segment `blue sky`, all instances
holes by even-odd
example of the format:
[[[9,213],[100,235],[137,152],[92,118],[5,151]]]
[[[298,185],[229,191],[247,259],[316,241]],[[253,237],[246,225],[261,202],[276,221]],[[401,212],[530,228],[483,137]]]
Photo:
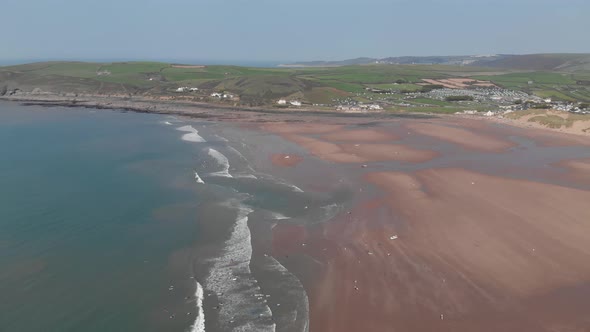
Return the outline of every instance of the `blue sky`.
[[[1,18],[0,60],[59,59],[129,59],[249,61],[336,60],[365,56],[378,57],[409,55],[445,55],[560,52],[590,52],[590,0],[324,0],[51,0],[0,0]]]

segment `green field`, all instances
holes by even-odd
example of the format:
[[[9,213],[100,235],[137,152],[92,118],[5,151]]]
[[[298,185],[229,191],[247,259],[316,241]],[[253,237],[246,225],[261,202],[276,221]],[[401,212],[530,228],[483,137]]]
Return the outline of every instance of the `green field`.
[[[447,112],[464,109],[467,105],[459,103],[427,98],[407,99],[407,93],[420,91],[423,87],[418,84],[424,79],[435,79],[463,77],[492,81],[500,87],[523,91],[545,98],[568,101],[590,101],[590,86],[583,83],[590,80],[590,72],[584,71],[565,73],[546,71],[524,71],[462,66],[430,65],[389,65],[379,64],[316,68],[260,68],[229,66],[181,66],[167,63],[151,62],[88,63],[80,62],[45,62],[15,66],[0,67],[0,82],[6,82],[7,86],[30,91],[36,88],[53,93],[80,93],[146,95],[207,99],[210,93],[224,91],[237,95],[243,104],[258,105],[272,105],[279,98],[299,99],[308,103],[329,105],[345,99],[369,103],[377,100],[394,108],[396,104],[411,104],[414,111],[431,111],[435,110]],[[174,91],[181,86],[199,87],[200,91],[189,95],[178,94]],[[470,105],[471,109],[479,108],[487,109],[492,105]]]

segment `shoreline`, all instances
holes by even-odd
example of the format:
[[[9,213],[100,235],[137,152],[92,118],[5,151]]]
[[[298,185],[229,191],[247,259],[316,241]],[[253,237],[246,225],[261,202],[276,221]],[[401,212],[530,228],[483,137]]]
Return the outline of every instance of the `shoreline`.
[[[380,331],[392,329],[408,331],[516,331],[549,329],[553,326],[585,326],[585,316],[581,313],[570,315],[577,307],[590,305],[590,298],[583,300],[568,295],[570,288],[590,293],[590,269],[583,263],[590,258],[590,216],[584,202],[590,199],[590,182],[580,183],[580,176],[589,176],[587,162],[590,150],[583,140],[573,140],[567,134],[544,131],[542,136],[531,135],[527,129],[496,125],[492,122],[442,117],[415,121],[401,120],[375,123],[370,126],[334,123],[282,123],[260,124],[258,128],[298,145],[307,151],[299,165],[281,169],[294,170],[304,166],[307,159],[322,160],[326,165],[314,171],[348,180],[356,190],[351,208],[318,225],[278,225],[273,232],[273,252],[279,257],[289,257],[283,264],[303,280],[310,300],[310,331]],[[411,149],[428,151],[430,158],[398,158],[391,152],[379,150],[379,159],[362,159],[376,147],[398,145]],[[564,168],[553,162],[585,159],[575,164],[575,177],[563,176]],[[313,277],[308,276],[308,269],[292,261],[305,256],[315,262]],[[555,154],[555,148],[541,143],[556,136],[566,148]],[[362,151],[346,150],[342,148],[352,144]]]
[[[303,122],[311,117],[328,118],[340,118],[344,121],[348,119],[366,119],[387,120],[408,118],[413,119],[452,119],[461,122],[476,122],[493,123],[531,131],[537,131],[555,134],[562,134],[576,138],[590,138],[590,131],[577,131],[570,128],[552,128],[538,124],[499,116],[490,117],[482,116],[471,116],[460,114],[427,113],[417,112],[390,112],[386,111],[350,112],[303,107],[299,108],[279,109],[267,106],[254,107],[233,105],[218,103],[207,103],[199,101],[160,99],[156,98],[95,95],[81,95],[76,97],[62,96],[54,94],[25,94],[16,96],[0,96],[0,101],[15,102],[25,106],[62,107],[77,107],[95,109],[120,110],[141,113],[182,116],[194,119],[204,119],[214,121],[249,122],[278,122],[282,121],[297,122]],[[301,120],[300,116],[306,117]]]
[[[192,118],[231,122],[230,127],[253,132],[241,142],[254,147],[275,138],[282,141],[261,147],[249,156],[257,159],[272,176],[284,177],[313,194],[321,192],[336,195],[345,189],[351,192],[350,205],[330,213],[328,203],[310,209],[327,209],[322,218],[306,215],[307,206],[300,208],[301,216],[287,222],[277,222],[266,236],[248,225],[253,237],[269,241],[261,246],[252,245],[254,251],[263,254],[260,248],[271,247],[272,256],[301,282],[309,299],[310,331],[381,331],[395,328],[408,331],[541,330],[557,326],[585,326],[584,314],[570,314],[578,307],[590,306],[590,298],[579,299],[566,293],[570,288],[590,293],[590,269],[583,263],[590,258],[590,222],[585,204],[590,198],[590,182],[579,183],[578,178],[588,174],[587,162],[590,158],[589,142],[563,133],[497,125],[485,119],[444,116],[398,116],[394,114],[354,114],[305,112],[306,119],[296,118],[303,112],[225,109],[210,105],[204,110],[195,105],[170,103],[163,109],[138,108],[137,101],[123,101],[98,107],[99,108],[184,116]],[[91,102],[62,104],[46,101],[40,106],[55,106],[96,108]],[[575,177],[566,177],[561,163],[577,160]],[[237,142],[237,136],[229,137],[229,143]],[[295,145],[302,151],[286,150]],[[143,101],[138,105],[149,106],[151,102]],[[285,162],[295,156],[293,164]],[[254,215],[246,223],[254,223]]]
[[[289,109],[282,110],[270,107],[259,107],[239,106],[224,104],[198,102],[182,100],[163,100],[151,98],[133,97],[123,97],[92,95],[83,95],[76,97],[67,97],[48,94],[44,95],[1,96],[0,101],[15,102],[25,106],[68,107],[73,107],[130,111],[140,113],[146,113],[183,116],[196,119],[208,118],[221,121],[240,121],[249,120],[255,122],[262,122],[260,118],[266,116],[276,116],[280,119],[284,116],[323,116],[349,118],[364,118],[368,117],[375,118],[426,118],[435,117],[436,115],[413,113],[390,113],[382,112],[348,113],[340,111],[322,110],[305,108]]]

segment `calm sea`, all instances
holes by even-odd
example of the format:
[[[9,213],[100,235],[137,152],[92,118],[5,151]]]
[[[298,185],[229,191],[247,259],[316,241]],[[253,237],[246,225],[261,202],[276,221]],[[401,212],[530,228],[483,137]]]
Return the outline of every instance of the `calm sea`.
[[[274,331],[279,324],[287,331],[307,331],[307,298],[300,281],[261,249],[252,248],[249,224],[266,230],[277,223],[317,212],[316,219],[342,197],[312,197],[282,179],[256,172],[245,156],[249,156],[243,132],[216,124],[192,122],[167,116],[84,109],[48,108],[0,102],[0,331],[85,331],[205,331],[245,330]],[[284,322],[280,317],[299,317]],[[263,139],[253,133],[251,141]]]

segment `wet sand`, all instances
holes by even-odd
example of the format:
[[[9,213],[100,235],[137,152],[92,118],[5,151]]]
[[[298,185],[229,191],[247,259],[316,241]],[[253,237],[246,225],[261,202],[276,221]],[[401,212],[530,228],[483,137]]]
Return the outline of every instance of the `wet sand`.
[[[355,194],[351,202],[334,217],[324,223],[309,225],[303,222],[277,225],[272,232],[272,254],[303,281],[310,300],[310,331],[589,331],[590,316],[585,308],[590,308],[590,236],[590,181],[580,181],[581,177],[589,176],[590,150],[585,143],[557,133],[546,134],[480,121],[445,119],[430,120],[387,120],[368,128],[356,123],[331,125],[328,121],[316,127],[312,124],[276,123],[262,128],[304,148],[310,154],[302,158],[323,160],[324,169],[315,169],[315,174],[327,173],[347,180]],[[311,270],[293,262],[304,258],[314,262]],[[288,169],[295,175],[304,162]],[[552,165],[537,165],[537,161],[551,161]],[[546,144],[548,135],[558,145]]]
[[[472,149],[476,149],[486,151],[502,151],[514,145],[500,138],[488,135],[480,134],[461,128],[455,128],[445,125],[429,123],[408,123],[406,128],[418,134],[430,136],[439,139],[464,146]]]
[[[291,154],[284,154],[280,153],[282,154],[274,154],[271,156],[271,160],[274,165],[286,167],[293,167],[300,163],[303,159],[302,157],[297,155]]]
[[[590,159],[590,142],[583,137],[536,129],[517,128],[484,121],[445,117],[438,119],[413,119],[287,114],[276,114],[210,109],[197,114],[190,104],[180,112],[175,105],[156,112],[239,122],[242,128],[262,133],[259,141],[245,140],[247,144],[263,147],[253,160],[257,169],[262,165],[304,189],[306,195],[352,193],[347,203],[328,213],[331,207],[320,217],[306,215],[260,228],[251,227],[253,250],[253,272],[262,285],[274,285],[271,293],[282,294],[274,279],[256,271],[256,266],[265,264],[266,253],[275,258],[301,281],[309,298],[311,331],[589,331],[590,324],[590,209],[586,208],[590,195],[587,164]],[[205,308],[207,320],[218,320],[209,302]],[[282,306],[271,296],[273,310],[284,310],[288,306],[281,298]],[[208,234],[215,234],[222,224],[206,225]],[[297,155],[297,163],[285,163],[285,155]],[[297,154],[292,153],[291,144],[298,144]],[[283,139],[281,145],[267,142]]]
[[[432,151],[417,149],[401,144],[387,144],[383,142],[398,140],[398,136],[394,133],[375,129],[353,130],[345,130],[342,126],[320,125],[315,129],[313,124],[275,123],[263,126],[264,129],[279,134],[284,138],[306,148],[313,155],[327,161],[341,163],[360,163],[384,161],[400,161],[413,162],[426,161],[435,157],[437,153]],[[321,137],[314,137],[308,134],[316,134],[329,132]]]
[[[557,166],[565,168],[566,170],[564,177],[581,184],[590,185],[590,159],[584,159],[580,160],[567,160],[557,164]]]

